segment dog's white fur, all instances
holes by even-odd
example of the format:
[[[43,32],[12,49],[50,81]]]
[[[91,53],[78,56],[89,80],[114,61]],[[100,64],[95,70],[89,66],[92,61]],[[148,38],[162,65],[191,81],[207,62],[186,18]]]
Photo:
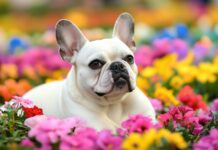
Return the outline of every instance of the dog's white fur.
[[[67,77],[65,80],[44,84],[33,89],[24,95],[23,97],[33,100],[36,105],[42,108],[46,115],[52,115],[61,118],[76,116],[80,117],[86,121],[88,125],[97,129],[97,130],[108,129],[115,130],[120,124],[120,123],[130,115],[140,113],[150,117],[155,121],[155,112],[150,102],[140,89],[136,87],[137,68],[135,64],[136,63],[130,64],[123,59],[127,55],[133,55],[135,47],[133,39],[134,29],[134,25],[132,17],[127,13],[122,13],[116,21],[113,33],[113,38],[94,41],[90,42],[86,38],[80,31],[77,26],[66,20],[59,21],[56,27],[56,33],[57,41],[60,47],[60,53],[63,59],[67,60],[73,64],[73,66],[69,72]],[[118,87],[114,86],[115,82],[110,71],[110,67],[113,62],[118,62],[124,64],[129,76],[129,85]],[[103,59],[105,63],[101,68],[93,70],[89,66],[90,62],[95,59]],[[99,96],[95,93],[105,93],[105,96]],[[135,89],[131,92],[129,90],[129,88]]]

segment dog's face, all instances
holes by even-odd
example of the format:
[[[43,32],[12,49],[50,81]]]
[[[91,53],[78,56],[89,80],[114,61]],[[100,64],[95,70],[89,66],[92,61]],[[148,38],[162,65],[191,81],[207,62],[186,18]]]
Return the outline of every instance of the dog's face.
[[[127,93],[131,92],[135,89],[136,85],[137,68],[134,61],[133,51],[135,50],[135,44],[133,40],[134,29],[134,25],[132,17],[126,13],[122,13],[118,18],[115,24],[113,32],[113,37],[109,39],[98,40],[90,42],[86,38],[76,26],[67,20],[63,20],[59,21],[56,27],[56,35],[57,41],[60,47],[60,53],[63,59],[73,63],[76,74],[77,85],[80,92],[86,92],[83,94],[88,94],[96,98],[96,101],[101,104],[108,103],[114,103],[118,99],[122,100],[122,99]]]

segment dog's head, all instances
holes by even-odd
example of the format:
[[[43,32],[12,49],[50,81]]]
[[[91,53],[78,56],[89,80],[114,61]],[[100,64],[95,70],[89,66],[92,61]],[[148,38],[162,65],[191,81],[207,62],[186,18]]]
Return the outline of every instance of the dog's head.
[[[93,41],[89,41],[82,33],[78,28],[78,27],[67,20],[61,20],[57,23],[56,28],[56,38],[60,48],[60,54],[63,59],[71,62],[74,66],[78,88],[83,92],[87,93],[91,96],[95,96],[100,104],[104,104],[104,99],[108,103],[112,103],[118,99],[122,99],[123,96],[135,89],[136,85],[137,68],[134,61],[134,57],[133,53],[135,49],[135,43],[133,40],[134,29],[134,25],[133,18],[127,13],[123,13],[117,19],[114,27],[113,32],[112,38]]]

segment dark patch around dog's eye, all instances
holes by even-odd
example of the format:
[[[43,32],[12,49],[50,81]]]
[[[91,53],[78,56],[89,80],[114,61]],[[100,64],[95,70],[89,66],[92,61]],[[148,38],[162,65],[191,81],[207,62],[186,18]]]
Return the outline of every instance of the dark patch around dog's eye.
[[[102,67],[105,63],[106,62],[96,59],[92,61],[91,61],[88,66],[92,69],[95,70],[102,68]]]
[[[128,55],[123,59],[130,64],[133,64],[134,62],[134,57],[132,55]]]

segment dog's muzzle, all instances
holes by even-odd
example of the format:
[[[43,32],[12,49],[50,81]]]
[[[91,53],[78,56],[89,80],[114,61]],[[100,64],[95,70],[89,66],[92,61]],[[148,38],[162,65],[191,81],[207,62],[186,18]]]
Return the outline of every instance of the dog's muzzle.
[[[110,65],[109,69],[111,70],[113,79],[114,81],[114,86],[115,86],[120,89],[122,89],[125,85],[126,87],[126,83],[128,85],[128,89],[130,93],[133,89],[131,87],[129,76],[129,74],[124,64],[120,62],[114,62]]]
[[[114,86],[120,89],[121,89],[127,85],[128,87],[129,92],[130,92],[134,90],[131,85],[130,80],[129,74],[124,64],[120,62],[114,62],[110,65],[109,70],[111,71],[113,80],[114,80]],[[107,94],[108,93],[104,93],[94,92],[99,96],[103,96]]]

